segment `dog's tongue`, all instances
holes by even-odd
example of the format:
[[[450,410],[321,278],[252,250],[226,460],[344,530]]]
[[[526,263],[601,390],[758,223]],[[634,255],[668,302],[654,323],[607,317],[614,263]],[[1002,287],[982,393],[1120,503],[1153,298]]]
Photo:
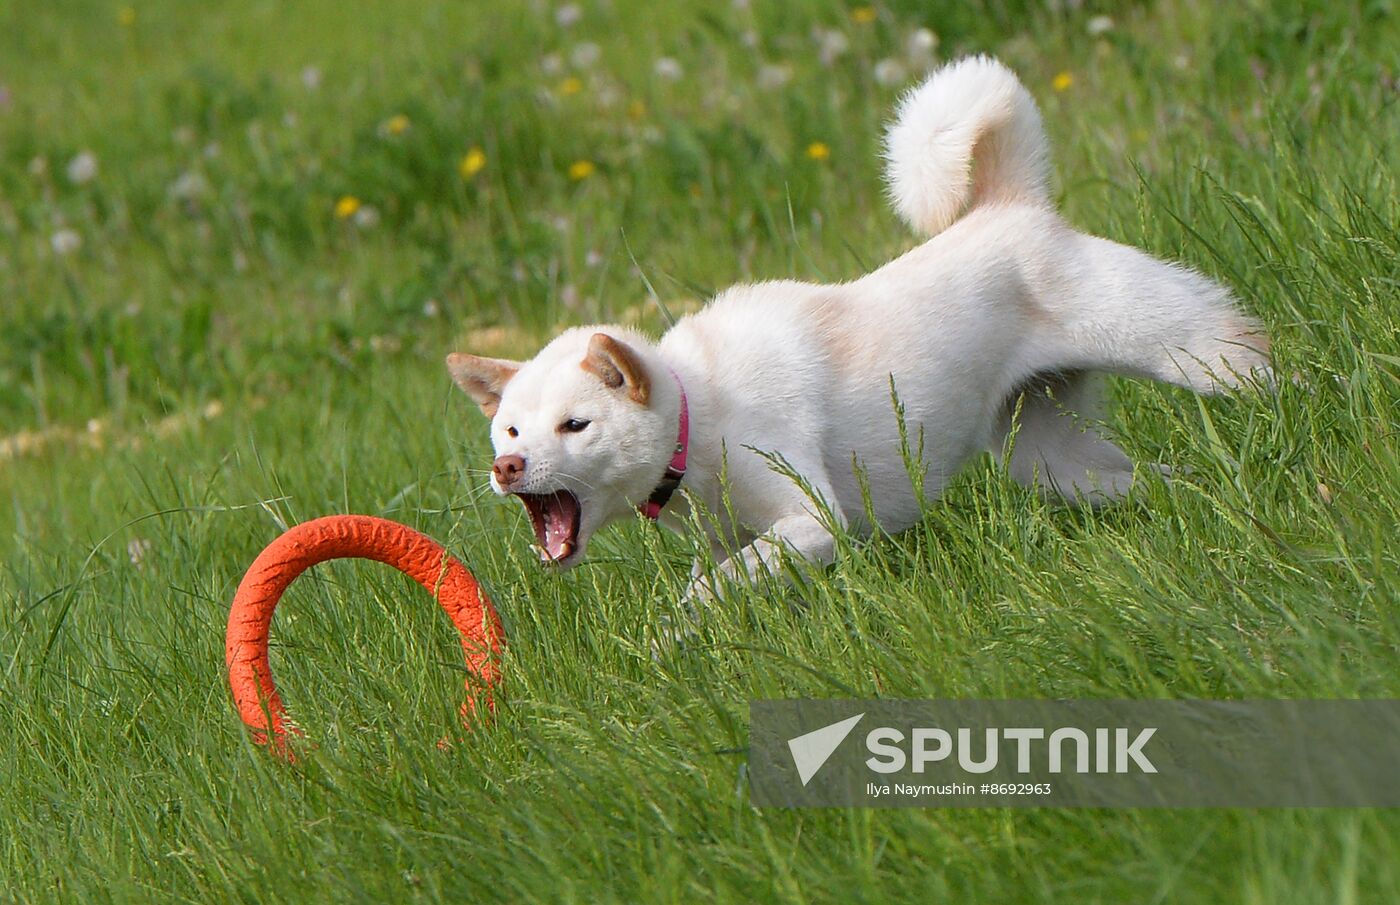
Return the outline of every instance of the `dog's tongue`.
[[[560,560],[567,558],[573,551],[575,540],[575,529],[578,513],[578,502],[570,493],[560,492],[550,496],[543,501],[542,513],[543,519],[543,536],[539,538],[541,545],[551,560]]]

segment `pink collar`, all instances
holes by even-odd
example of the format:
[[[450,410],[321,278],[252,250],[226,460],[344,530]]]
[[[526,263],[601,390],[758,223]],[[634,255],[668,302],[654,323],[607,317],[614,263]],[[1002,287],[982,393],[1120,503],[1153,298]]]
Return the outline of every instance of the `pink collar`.
[[[652,520],[658,519],[660,513],[678,487],[686,472],[689,436],[689,417],[687,396],[679,376],[672,370],[680,396],[678,436],[674,453],[662,478],[646,502],[638,506],[638,511],[644,516]]]

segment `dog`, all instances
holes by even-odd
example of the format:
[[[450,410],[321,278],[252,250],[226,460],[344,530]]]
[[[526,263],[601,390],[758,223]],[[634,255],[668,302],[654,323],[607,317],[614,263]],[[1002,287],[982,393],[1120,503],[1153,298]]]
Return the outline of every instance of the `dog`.
[[[887,176],[893,207],[924,243],[858,280],[826,285],[784,280],[731,287],[655,341],[622,326],[582,326],[562,333],[526,363],[451,353],[447,370],[491,421],[493,491],[520,498],[532,522],[543,561],[565,569],[578,563],[601,526],[641,514],[680,531],[698,506],[721,578],[758,578],[833,560],[836,532],[903,531],[972,457],[989,450],[1018,482],[1076,504],[1100,505],[1124,495],[1135,481],[1133,463],[1100,430],[1104,374],[1145,377],[1213,395],[1252,380],[1270,381],[1269,339],[1257,321],[1243,314],[1225,288],[1200,274],[1117,243],[1077,232],[1056,213],[1049,189],[1049,148],[1035,101],[1012,72],[990,57],[972,57],[948,64],[903,96],[886,140]],[[719,586],[697,562],[687,600],[711,598]]]

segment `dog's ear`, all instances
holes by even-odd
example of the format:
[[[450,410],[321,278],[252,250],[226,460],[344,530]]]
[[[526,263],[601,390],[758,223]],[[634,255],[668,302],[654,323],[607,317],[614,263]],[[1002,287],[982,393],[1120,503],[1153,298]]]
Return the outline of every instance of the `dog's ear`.
[[[630,399],[641,405],[646,406],[650,396],[651,382],[639,355],[628,345],[604,333],[595,333],[590,340],[587,353],[581,364],[582,369],[595,375],[607,386],[614,389],[625,389]]]
[[[520,362],[482,357],[460,353],[452,353],[447,356],[446,363],[449,373],[458,386],[477,403],[488,419],[494,418],[505,386],[521,367]]]

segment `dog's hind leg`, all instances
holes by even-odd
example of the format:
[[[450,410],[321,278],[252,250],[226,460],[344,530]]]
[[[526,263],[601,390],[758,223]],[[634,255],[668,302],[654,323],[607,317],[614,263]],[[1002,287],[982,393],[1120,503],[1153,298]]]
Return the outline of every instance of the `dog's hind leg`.
[[[1004,457],[1013,414],[1017,418],[1008,471],[1019,483],[1062,498],[1072,503],[1104,504],[1125,495],[1134,482],[1134,465],[1123,451],[1099,432],[1104,404],[1104,375],[1087,372],[1038,375],[1007,402],[1001,448],[991,450],[999,459]]]
[[[1041,370],[1097,370],[1152,378],[1208,394],[1218,393],[1249,380],[1272,384],[1269,338],[1260,324],[1239,310],[1227,289],[1188,268],[1160,261],[1141,251],[1099,238],[1078,235],[1079,252],[1050,285],[1062,288],[1044,292],[1040,298],[1045,329],[1039,334],[1040,350],[1048,355]]]

